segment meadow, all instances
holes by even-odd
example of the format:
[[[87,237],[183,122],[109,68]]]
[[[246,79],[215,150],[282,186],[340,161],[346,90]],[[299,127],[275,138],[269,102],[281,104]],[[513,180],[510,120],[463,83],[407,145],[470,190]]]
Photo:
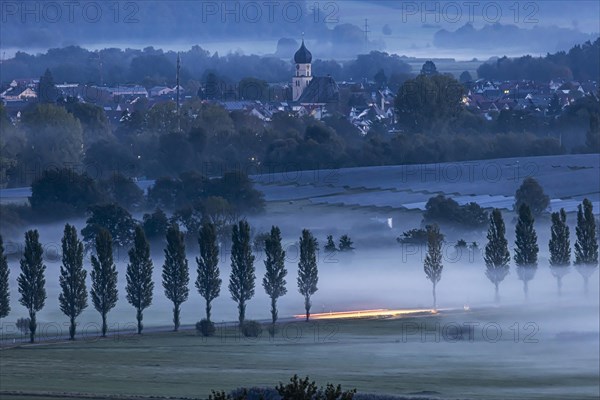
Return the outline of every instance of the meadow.
[[[1,399],[46,398],[43,394],[67,398],[67,393],[76,398],[133,398],[128,396],[205,399],[214,390],[230,390],[240,387],[273,387],[295,375],[308,375],[322,385],[328,382],[338,383],[347,389],[356,388],[358,392],[422,398],[465,398],[596,399],[599,394],[598,378],[599,374],[597,333],[573,322],[582,314],[590,315],[597,307],[556,307],[550,314],[547,308],[535,306],[441,311],[434,315],[381,319],[298,321],[281,324],[274,338],[270,338],[266,331],[257,339],[243,338],[234,325],[220,325],[214,337],[204,338],[192,330],[115,337],[19,346],[3,349],[0,354]]]

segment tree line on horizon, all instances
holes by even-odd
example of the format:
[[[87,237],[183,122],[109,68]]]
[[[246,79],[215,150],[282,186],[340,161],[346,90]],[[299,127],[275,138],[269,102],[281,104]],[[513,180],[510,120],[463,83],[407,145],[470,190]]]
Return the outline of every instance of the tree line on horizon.
[[[69,165],[92,166],[94,170],[124,173],[127,177],[142,176],[151,178],[174,177],[187,172],[198,171],[206,164],[247,164],[255,166],[296,166],[297,170],[380,165],[440,162],[571,153],[595,153],[600,151],[599,103],[597,94],[582,96],[561,110],[560,103],[552,116],[542,115],[535,108],[502,110],[488,120],[482,115],[469,109],[462,100],[469,89],[453,77],[446,74],[406,76],[391,89],[397,95],[394,103],[395,121],[373,121],[365,136],[348,118],[351,108],[365,110],[373,101],[364,94],[341,90],[338,104],[327,104],[328,115],[318,121],[308,116],[300,117],[283,111],[274,113],[267,122],[242,111],[228,111],[218,104],[218,100],[206,102],[196,95],[182,103],[179,118],[175,101],[153,103],[142,97],[127,106],[112,124],[102,105],[89,99],[82,101],[74,97],[63,98],[58,95],[52,72],[48,69],[40,78],[40,92],[55,94],[42,96],[23,110],[19,119],[9,115],[6,107],[0,104],[0,123],[4,156],[0,165],[0,183],[15,187],[31,184],[30,170]],[[381,53],[358,58],[357,62],[369,81],[373,77],[372,92],[393,82],[393,57]],[[249,76],[243,80],[250,85],[269,86]],[[382,59],[380,68],[368,65],[371,58]],[[218,79],[212,72],[206,78]]]
[[[78,238],[76,228],[66,223],[62,240],[62,262],[59,279],[61,291],[59,297],[60,310],[70,319],[69,337],[74,340],[76,330],[76,319],[87,306],[88,296],[86,285],[87,272],[83,267],[83,242]],[[231,270],[228,287],[231,297],[237,303],[239,327],[245,329],[247,301],[254,296],[256,283],[255,258],[251,242],[250,226],[246,220],[240,220],[232,229]],[[25,249],[20,263],[21,271],[18,280],[19,302],[28,309],[30,341],[34,341],[37,324],[36,315],[46,303],[44,252],[36,229],[25,232]],[[91,258],[91,286],[89,293],[94,307],[102,316],[102,337],[107,336],[107,316],[118,300],[117,281],[118,275],[113,256],[113,239],[107,229],[100,229],[94,239],[94,253]],[[222,283],[219,267],[219,244],[215,225],[205,219],[198,234],[199,255],[196,259],[197,278],[194,283],[198,293],[205,299],[205,318],[197,324],[197,329],[207,336],[214,334],[215,329],[211,317],[211,303],[220,293]],[[149,243],[142,227],[137,225],[134,241],[128,253],[129,259],[126,270],[126,299],[136,309],[137,331],[141,335],[143,328],[143,311],[152,304],[154,292],[153,269]],[[162,270],[162,283],[165,295],[173,304],[174,332],[180,327],[180,307],[189,297],[189,271],[184,235],[176,224],[171,224],[166,234],[165,258]],[[274,225],[264,239],[265,273],[262,282],[263,288],[271,300],[271,322],[270,333],[274,334],[278,317],[277,300],[287,293],[285,258],[280,229]],[[523,281],[525,297],[528,297],[528,283],[534,276],[537,269],[539,248],[532,210],[527,204],[521,204],[518,209],[514,258],[519,279]],[[587,198],[578,206],[574,264],[584,279],[584,289],[587,294],[589,278],[598,266],[598,240],[592,204]],[[500,209],[494,209],[490,216],[484,258],[487,278],[495,285],[495,302],[500,302],[499,285],[509,273],[510,256],[503,217]],[[303,229],[299,242],[300,252],[297,283],[299,292],[303,296],[306,322],[310,319],[311,297],[318,289],[317,240],[309,230]],[[550,268],[557,281],[559,296],[562,288],[561,278],[568,273],[571,262],[570,234],[565,210],[552,213],[551,239],[548,244],[550,252]],[[442,253],[443,236],[436,224],[427,225],[427,253],[423,263],[425,275],[432,282],[433,310],[437,309],[436,288],[441,279],[443,270]],[[8,279],[9,271],[2,240],[0,235],[0,318],[6,317],[10,312]]]

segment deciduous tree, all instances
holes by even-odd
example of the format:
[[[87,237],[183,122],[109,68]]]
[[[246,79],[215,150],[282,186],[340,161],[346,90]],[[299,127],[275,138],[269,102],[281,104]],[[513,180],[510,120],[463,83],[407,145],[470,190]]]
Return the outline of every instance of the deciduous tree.
[[[530,208],[527,204],[523,203],[520,207],[518,213],[518,219],[516,227],[516,237],[515,246],[516,244],[514,259],[517,266],[517,272],[519,279],[523,281],[524,285],[524,291],[526,298],[528,294],[528,282],[534,278],[537,266],[537,260],[539,249],[537,242],[537,235],[534,228],[534,218]]]
[[[237,302],[238,306],[240,328],[244,322],[246,307],[246,302],[254,296],[255,290],[255,273],[254,262],[255,258],[252,253],[250,239],[250,227],[247,221],[243,220],[233,227],[232,238],[231,271],[229,285],[229,289],[233,300]]]
[[[167,246],[164,251],[165,255],[165,261],[163,267],[162,278],[166,297],[173,303],[173,313],[174,331],[178,331],[180,324],[180,306],[188,299],[189,291],[189,270],[185,250],[185,240],[184,235],[179,229],[178,225],[172,224],[167,231],[166,240],[167,238]]]
[[[495,285],[495,301],[499,303],[499,285],[509,273],[509,268],[510,256],[508,248],[508,242],[505,237],[505,226],[500,209],[494,209],[490,218],[490,224],[487,235],[488,242],[485,248],[485,253],[484,258],[486,266],[486,275],[491,282]]]
[[[318,249],[318,243],[316,239],[308,229],[304,229],[300,238],[300,258],[298,266],[298,277],[297,279],[299,291],[304,297],[304,301],[306,316],[306,321],[310,319],[311,297],[318,289],[318,276],[317,257],[316,253]]]
[[[19,292],[22,297],[18,300],[29,311],[29,320],[30,342],[34,342],[37,325],[36,318],[36,314],[44,307],[46,298],[45,279],[44,275],[46,268],[43,262],[43,248],[39,241],[39,234],[37,230],[30,230],[25,233],[25,246],[23,256],[20,262],[21,272],[17,280]]]
[[[9,277],[9,269],[6,254],[5,256],[4,250],[3,239],[0,234],[0,319],[9,315],[10,309]]]
[[[59,279],[61,290],[59,297],[60,308],[63,313],[69,317],[70,321],[70,325],[69,332],[71,340],[74,340],[76,331],[76,319],[87,306],[87,296],[86,281],[87,273],[83,267],[83,243],[78,239],[77,230],[73,225],[65,224],[64,233],[62,240],[62,262]]]
[[[201,228],[198,241],[200,249],[200,256],[196,257],[197,269],[197,279],[195,284],[198,291],[205,300],[206,304],[206,320],[211,323],[211,302],[219,296],[222,282],[218,265],[219,261],[219,249],[217,241],[217,234],[215,225],[209,222],[205,221]]]
[[[129,261],[126,272],[126,297],[128,302],[136,308],[137,330],[138,334],[142,334],[143,324],[143,311],[152,304],[153,296],[154,284],[152,276],[153,272],[153,265],[150,253],[150,247],[142,227],[138,225],[135,229],[134,240],[134,246],[128,251]]]
[[[558,294],[561,295],[562,279],[569,271],[571,253],[570,242],[570,231],[566,221],[567,216],[565,210],[561,208],[560,212],[552,213],[551,218],[552,223],[551,230],[551,238],[549,242],[550,259],[549,261],[552,274],[556,277],[557,281]]]
[[[269,235],[265,241],[265,254],[266,258],[264,262],[266,270],[263,280],[263,286],[267,294],[271,300],[271,312],[273,329],[271,333],[274,333],[274,326],[277,320],[278,315],[277,308],[277,299],[287,293],[285,276],[286,277],[287,273],[285,266],[285,259],[286,253],[283,249],[281,241],[282,241],[280,229],[276,226],[273,226]]]
[[[593,204],[586,198],[578,207],[576,233],[577,239],[575,245],[575,263],[577,271],[581,274],[584,279],[584,289],[587,294],[588,288],[588,282],[589,278],[597,268],[598,264],[598,239],[596,233],[596,224],[593,213]]]
[[[107,315],[116,305],[118,298],[117,281],[118,273],[113,258],[113,243],[112,238],[107,229],[101,228],[95,238],[95,253],[91,258],[92,269],[91,274],[92,285],[91,292],[92,301],[95,308],[102,316],[102,337],[105,337],[108,329],[107,320]]]
[[[526,177],[523,182],[516,192],[514,210],[520,210],[521,206],[525,204],[529,207],[533,215],[539,215],[547,209],[550,201],[549,197],[544,193],[543,189],[536,179],[530,177]]]
[[[433,309],[437,309],[437,304],[436,287],[441,278],[443,268],[442,259],[442,246],[443,242],[440,235],[439,226],[435,225],[427,225],[427,231],[428,241],[427,254],[424,261],[424,270],[427,277],[432,283],[433,287]]]

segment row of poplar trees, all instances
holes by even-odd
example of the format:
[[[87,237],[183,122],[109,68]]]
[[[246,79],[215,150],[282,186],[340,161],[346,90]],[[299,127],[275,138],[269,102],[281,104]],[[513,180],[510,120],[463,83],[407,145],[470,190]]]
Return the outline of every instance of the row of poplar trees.
[[[69,338],[74,340],[76,332],[76,319],[88,305],[88,292],[86,286],[87,273],[83,266],[84,247],[74,226],[66,224],[62,241],[62,261],[59,278],[61,290],[59,298],[60,309],[70,320]],[[43,262],[43,250],[37,230],[31,230],[25,233],[25,246],[23,256],[20,262],[21,270],[18,280],[19,301],[29,312],[30,342],[34,341],[37,324],[36,315],[44,306],[46,298],[45,279],[46,267]],[[118,302],[117,280],[118,274],[113,258],[113,243],[110,233],[102,228],[95,237],[94,252],[91,258],[91,287],[89,293],[94,307],[102,316],[102,337],[106,336],[108,328],[107,315]],[[128,252],[129,260],[126,271],[126,299],[136,309],[137,331],[141,334],[143,327],[143,311],[152,304],[154,288],[152,262],[149,243],[142,228],[138,226],[135,230],[133,247]],[[240,327],[244,323],[247,303],[254,295],[256,277],[250,237],[250,227],[247,221],[243,220],[233,226],[232,237],[231,270],[229,289],[232,298],[238,305]],[[180,307],[189,297],[189,272],[184,235],[174,223],[166,232],[165,258],[162,273],[162,282],[165,295],[173,304],[174,331],[180,327]],[[221,282],[219,267],[219,250],[216,229],[212,223],[204,222],[199,233],[200,255],[196,258],[197,268],[196,288],[206,303],[206,320],[211,324],[211,302],[220,295]],[[265,241],[265,262],[266,272],[262,282],[265,291],[271,300],[271,313],[273,327],[277,320],[277,299],[287,293],[285,259],[280,229],[274,225]],[[298,290],[303,295],[307,321],[310,315],[311,297],[317,290],[318,277],[317,258],[318,242],[309,230],[303,230],[300,239],[300,258],[298,266]],[[0,318],[6,317],[10,311],[8,281],[9,271],[1,235],[0,238]]]
[[[514,252],[514,260],[517,267],[517,275],[524,284],[524,294],[528,296],[528,282],[533,279],[537,268],[539,248],[533,215],[529,206],[523,203],[518,209],[518,219],[515,230],[516,237]],[[585,198],[582,204],[578,206],[576,231],[575,256],[575,265],[584,279],[584,289],[587,294],[588,281],[598,265],[598,241],[592,203]],[[495,285],[495,301],[499,302],[499,285],[509,273],[510,255],[504,221],[500,209],[494,209],[491,214],[484,257],[487,277]],[[561,280],[568,273],[571,262],[570,230],[567,222],[565,209],[551,214],[551,237],[548,244],[550,255],[549,263],[552,273],[557,278],[558,292],[560,296],[562,284]],[[436,286],[441,279],[443,267],[442,260],[442,236],[437,225],[427,226],[428,240],[428,249],[424,262],[425,275],[433,284],[433,309],[437,307]]]

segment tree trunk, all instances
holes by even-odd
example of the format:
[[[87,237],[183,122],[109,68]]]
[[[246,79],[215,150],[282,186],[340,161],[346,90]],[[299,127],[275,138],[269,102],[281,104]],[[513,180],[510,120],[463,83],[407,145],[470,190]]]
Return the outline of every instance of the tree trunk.
[[[588,277],[586,276],[584,276],[584,293],[586,297],[588,294]]]
[[[528,281],[526,280],[523,281],[524,286],[523,286],[525,298],[525,300],[528,300]]]
[[[433,310],[436,310],[437,308],[436,288],[436,285],[434,282],[433,287]]]
[[[29,325],[30,333],[30,343],[34,343],[35,336],[37,325],[36,318],[36,314],[35,312],[30,310],[29,314],[30,316],[30,321]]]
[[[75,318],[76,317],[72,316],[70,318],[70,329],[69,327],[70,340],[74,340],[75,339],[76,327]]]
[[[209,323],[211,319],[211,305],[210,301],[207,300],[206,303],[206,308],[205,306],[206,314],[206,318]]]
[[[240,328],[243,324],[245,319],[245,310],[246,306],[244,301],[240,301],[238,305],[239,317],[238,316]]]
[[[174,331],[177,332],[179,328],[180,324],[180,307],[178,303],[175,303],[174,306],[173,313]]]
[[[102,314],[102,337],[106,337],[107,329],[107,314],[108,313],[104,312]]]
[[[311,309],[310,297],[306,296],[305,299],[306,320],[307,321],[309,321],[310,315],[310,307]]]
[[[276,303],[277,299],[274,297],[272,297],[271,300],[271,309],[272,321],[272,325],[274,326],[276,322],[278,316],[277,311]]]
[[[562,294],[562,277],[557,277],[557,284],[558,296],[560,297]]]
[[[143,325],[142,323],[143,319],[143,311],[140,307],[139,309],[138,307],[136,315],[137,321],[137,333],[140,334],[142,333]]]
[[[498,304],[500,303],[499,287],[499,283],[497,282],[495,282],[495,303]]]

